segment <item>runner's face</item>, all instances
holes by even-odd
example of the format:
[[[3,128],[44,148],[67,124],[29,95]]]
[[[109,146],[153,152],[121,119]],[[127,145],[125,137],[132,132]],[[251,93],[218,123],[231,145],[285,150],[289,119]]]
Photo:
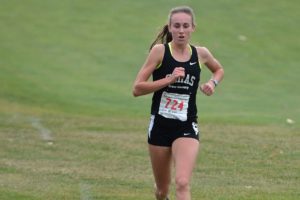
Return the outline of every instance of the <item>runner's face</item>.
[[[172,35],[173,39],[174,42],[180,44],[184,44],[188,43],[191,36],[191,33],[194,32],[195,27],[194,26],[192,22],[192,16],[188,15],[190,14],[182,13],[176,13],[172,15],[171,18],[169,26],[169,31]]]

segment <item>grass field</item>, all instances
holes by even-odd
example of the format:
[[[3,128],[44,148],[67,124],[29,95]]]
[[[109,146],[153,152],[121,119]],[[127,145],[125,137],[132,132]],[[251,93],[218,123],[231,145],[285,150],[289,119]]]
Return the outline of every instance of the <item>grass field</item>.
[[[197,19],[197,28],[191,43],[208,47],[225,67],[225,78],[212,98],[198,94],[199,123],[201,128],[202,146],[193,178],[192,191],[194,200],[296,200],[300,198],[300,92],[298,88],[300,42],[299,14],[300,4],[297,0],[284,1],[274,0],[251,1],[233,0],[202,1],[180,0],[153,1],[139,0],[84,1],[76,0],[29,0],[25,1],[11,0],[0,0],[0,169],[0,200],[55,200],[60,199],[97,200],[153,200],[153,179],[148,156],[146,138],[150,107],[151,95],[137,98],[131,97],[132,84],[139,69],[145,60],[149,46],[161,26],[165,23],[169,9],[175,6],[185,4],[194,7]],[[208,70],[203,70],[202,83],[209,78]],[[173,187],[170,199],[175,199]]]

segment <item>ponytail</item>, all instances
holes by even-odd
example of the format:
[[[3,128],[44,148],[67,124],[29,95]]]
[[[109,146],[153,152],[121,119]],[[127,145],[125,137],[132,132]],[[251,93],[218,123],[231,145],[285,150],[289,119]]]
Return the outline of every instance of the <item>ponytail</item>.
[[[168,25],[166,24],[158,34],[156,38],[152,44],[151,43],[150,50],[151,50],[155,44],[162,43],[160,44],[168,43],[172,41],[172,36],[168,29]]]

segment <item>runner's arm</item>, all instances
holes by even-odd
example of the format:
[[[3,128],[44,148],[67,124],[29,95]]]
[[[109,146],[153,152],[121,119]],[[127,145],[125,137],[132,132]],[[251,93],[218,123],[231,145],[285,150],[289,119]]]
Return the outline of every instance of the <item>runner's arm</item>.
[[[220,83],[222,80],[224,75],[224,71],[222,66],[219,62],[211,53],[207,48],[203,47],[197,47],[198,57],[199,55],[201,63],[205,64],[210,71],[212,72],[212,76],[210,80],[209,80],[204,84],[200,86],[201,91],[205,94],[209,96],[213,94],[214,92],[214,88],[216,87],[216,83]]]
[[[163,57],[164,53],[164,45],[162,44],[158,44],[153,47],[150,52],[144,64],[138,74],[134,83],[133,90],[133,96],[137,97],[138,96],[145,95],[154,92],[163,88],[173,83],[177,80],[178,77],[182,77],[182,69],[175,69],[171,76],[166,77],[162,79],[154,81],[148,81],[149,78],[158,65],[162,62]]]

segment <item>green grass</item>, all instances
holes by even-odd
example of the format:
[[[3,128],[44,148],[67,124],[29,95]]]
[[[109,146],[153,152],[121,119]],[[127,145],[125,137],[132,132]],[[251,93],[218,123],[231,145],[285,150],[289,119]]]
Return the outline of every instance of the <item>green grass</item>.
[[[215,95],[209,98],[199,94],[198,101],[199,118],[202,135],[202,146],[194,174],[192,187],[193,199],[241,200],[299,200],[300,148],[300,97],[298,88],[300,36],[298,24],[300,4],[296,0],[284,1],[244,1],[240,0],[196,1],[183,0],[153,1],[115,0],[111,1],[29,0],[25,2],[14,0],[0,0],[0,192],[0,200],[80,199],[127,200],[153,199],[152,189],[153,181],[147,150],[146,136],[150,107],[151,95],[135,98],[131,95],[132,83],[147,54],[148,48],[159,28],[165,23],[169,9],[178,5],[188,4],[194,8],[197,19],[197,30],[193,36],[193,43],[207,46],[225,67],[225,79],[218,87]],[[54,142],[43,140],[43,131],[33,126],[33,119],[39,119],[39,125],[50,132]],[[211,76],[205,68],[202,75],[202,83]],[[294,124],[286,123],[287,118],[294,120]],[[173,186],[170,199],[175,199]]]

